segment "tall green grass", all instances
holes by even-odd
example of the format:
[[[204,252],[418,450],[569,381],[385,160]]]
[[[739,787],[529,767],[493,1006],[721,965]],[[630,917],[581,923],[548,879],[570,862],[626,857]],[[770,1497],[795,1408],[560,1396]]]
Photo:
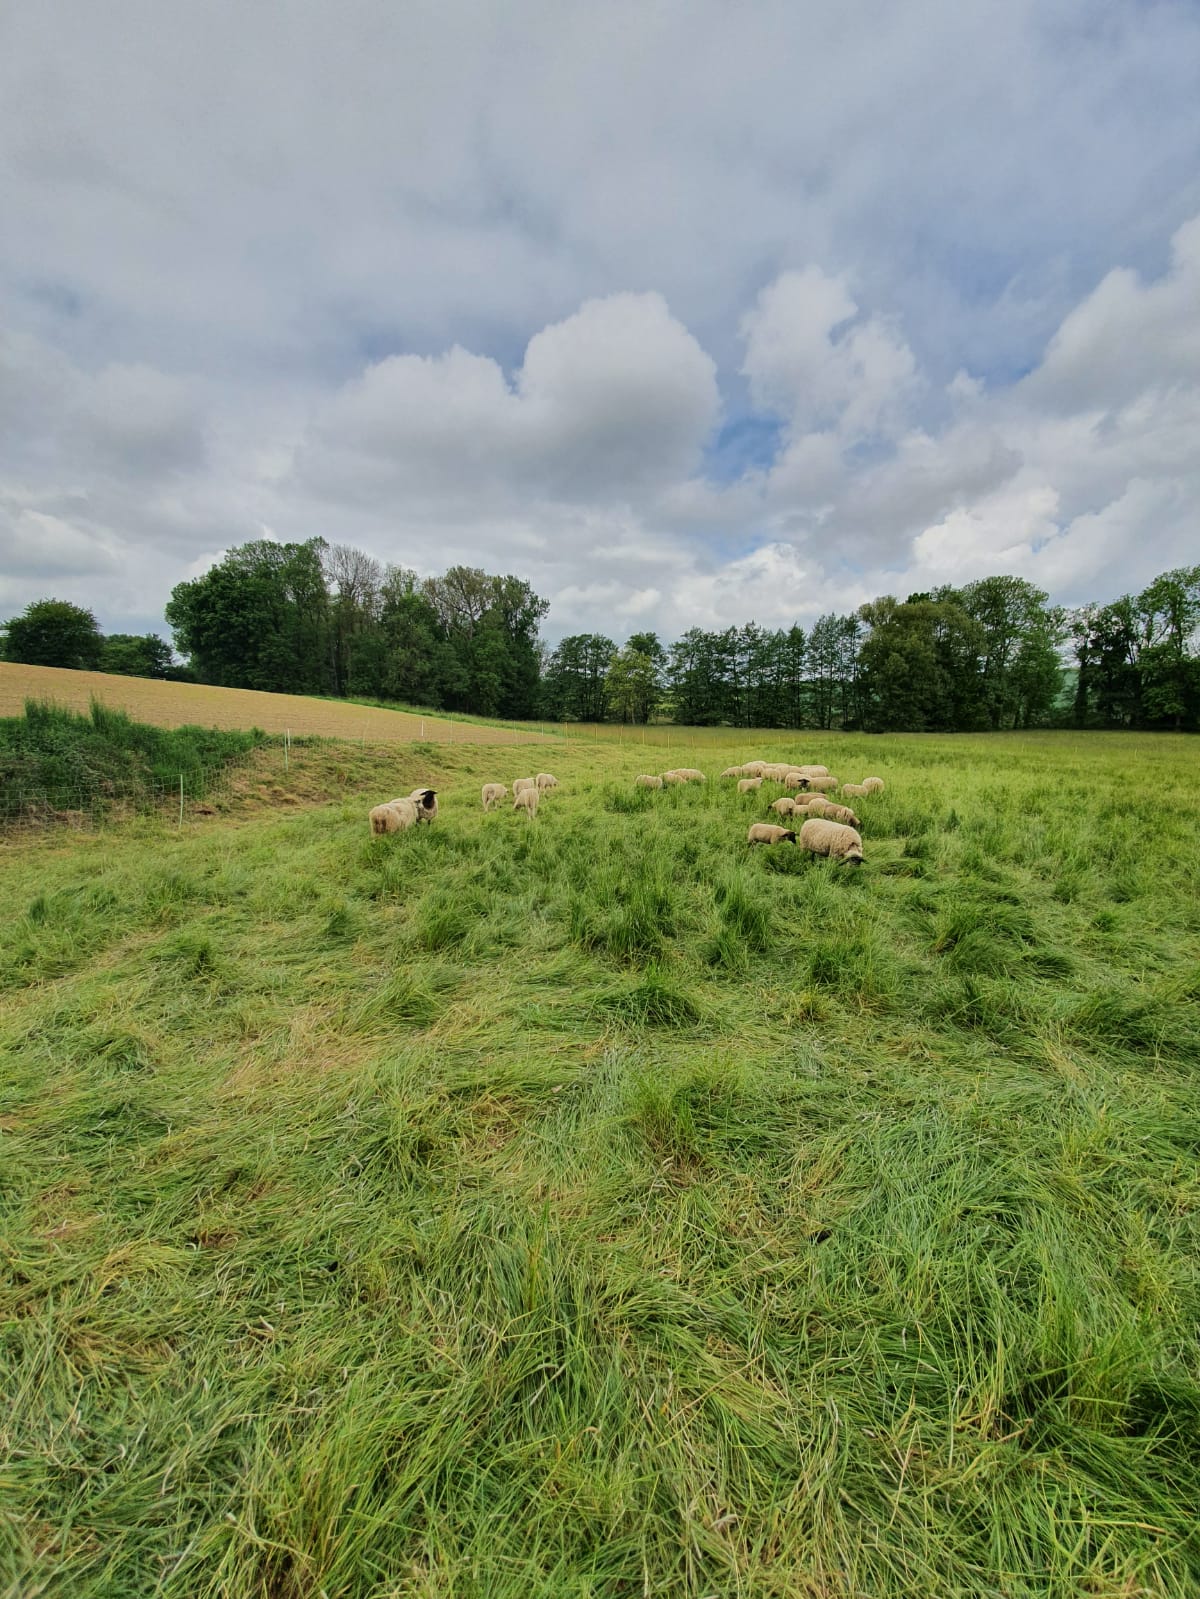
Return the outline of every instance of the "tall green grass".
[[[0,887],[0,1218],[6,1262],[0,1284],[0,1593],[105,1596],[820,1595],[1191,1596],[1200,1590],[1200,983],[1200,755],[1180,740],[837,740],[841,777],[880,772],[888,792],[861,805],[867,864],[855,874],[791,850],[747,850],[748,809],[728,783],[631,796],[636,761],[604,747],[563,750],[537,820],[479,810],[478,783],[511,777],[503,750],[456,751],[435,827],[376,841],[366,832],[366,804],[437,773],[426,754],[389,763],[371,793],[294,814],[170,835],[153,822],[10,849]],[[822,758],[809,741],[744,751]]]
[[[16,819],[31,809],[102,811],[114,805],[152,805],[183,778],[188,793],[197,798],[214,772],[245,757],[267,738],[265,734],[193,727],[167,729],[135,722],[126,714],[93,700],[87,717],[53,704],[28,700],[22,717],[0,718],[0,822]]]

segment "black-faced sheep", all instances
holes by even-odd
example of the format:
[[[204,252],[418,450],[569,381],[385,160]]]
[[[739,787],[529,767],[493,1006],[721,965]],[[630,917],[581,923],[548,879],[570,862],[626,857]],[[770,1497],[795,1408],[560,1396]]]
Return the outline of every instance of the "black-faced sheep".
[[[858,832],[852,827],[824,818],[811,818],[803,823],[799,835],[800,846],[812,852],[858,866],[863,862],[862,840]]]
[[[747,843],[752,845],[759,844],[773,845],[783,842],[796,843],[797,836],[795,832],[784,827],[766,823],[753,823],[747,832]]]
[[[417,820],[431,823],[438,813],[438,804],[435,790],[429,787],[422,786],[413,790],[407,797],[416,805],[418,814]]]

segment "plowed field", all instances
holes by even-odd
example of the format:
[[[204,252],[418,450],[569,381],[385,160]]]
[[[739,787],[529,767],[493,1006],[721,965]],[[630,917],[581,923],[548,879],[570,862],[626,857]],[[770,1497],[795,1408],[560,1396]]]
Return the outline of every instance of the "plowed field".
[[[0,662],[0,716],[20,715],[26,698],[46,700],[86,712],[93,697],[139,721],[160,726],[192,725],[238,729],[259,728],[267,732],[391,742],[427,741],[482,744],[540,742],[540,734],[303,696],[214,687]]]

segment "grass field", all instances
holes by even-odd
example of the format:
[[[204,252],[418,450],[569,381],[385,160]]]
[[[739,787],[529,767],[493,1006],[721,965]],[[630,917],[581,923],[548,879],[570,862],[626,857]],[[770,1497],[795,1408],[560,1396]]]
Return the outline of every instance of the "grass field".
[[[490,725],[484,722],[294,695],[268,693],[0,662],[0,717],[18,716],[27,699],[51,702],[84,714],[93,700],[145,723],[169,728],[185,724],[226,729],[260,729],[266,732],[380,742],[405,742],[420,738],[432,742],[469,742],[473,744],[536,742],[541,737],[538,728]]]
[[[631,789],[638,751],[572,741],[549,760],[562,782],[534,821],[479,811],[478,784],[538,765],[486,747],[395,751],[373,776],[364,751],[303,808],[244,808],[174,833],[157,821],[8,843],[0,876],[0,1227],[0,1591],[11,1598],[606,1599],[627,1596],[1194,1599],[1200,1584],[1200,743],[1146,737],[840,738],[745,741],[728,756],[835,757],[841,778],[882,775],[887,794],[861,803],[867,863],[859,872],[742,842],[771,795],[737,798],[728,782],[647,795]],[[366,806],[428,779],[442,790],[438,823],[391,839],[368,837]]]

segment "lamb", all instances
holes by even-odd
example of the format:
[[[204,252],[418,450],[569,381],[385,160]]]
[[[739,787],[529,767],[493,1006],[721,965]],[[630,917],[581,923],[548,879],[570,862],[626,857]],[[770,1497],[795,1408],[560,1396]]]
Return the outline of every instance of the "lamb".
[[[737,786],[737,790],[740,794],[750,792],[755,792],[761,788],[763,780],[762,776],[739,779]]]
[[[855,828],[826,819],[808,819],[802,824],[799,837],[800,846],[815,854],[822,855],[858,866],[863,863],[862,840]]]
[[[783,842],[796,843],[796,832],[783,827],[767,823],[755,823],[750,826],[747,835],[747,844],[766,844],[771,845]]]
[[[634,778],[635,786],[649,789],[660,790],[663,786],[663,777],[649,774],[640,774]]]
[[[862,797],[870,794],[873,791],[869,789],[863,784],[856,784],[848,783],[842,785],[841,792],[843,796],[850,795],[856,797]]]
[[[526,777],[513,780],[512,791],[514,796],[523,790],[537,787],[537,783],[535,778]]]
[[[754,777],[763,777],[766,763],[760,760],[755,760],[743,764],[740,770],[742,775]]]
[[[558,780],[551,774],[543,772],[537,774],[535,781],[537,786],[540,791],[545,791],[558,786]]]
[[[885,786],[882,779],[875,777],[868,777],[863,780],[862,788],[869,793],[880,793],[884,792]]]
[[[376,836],[394,833],[415,825],[419,819],[418,807],[415,801],[409,797],[402,797],[375,807],[369,812],[369,821],[372,834]]]
[[[662,773],[662,780],[663,784],[681,784],[687,781],[679,770],[670,770]]]
[[[705,774],[698,769],[690,768],[678,768],[676,773],[682,780],[692,782],[699,782],[703,783],[707,780]]]
[[[536,786],[522,788],[514,794],[513,810],[525,809],[529,820],[535,819],[538,809],[540,792]]]
[[[739,777],[744,774],[741,766],[732,766],[727,768],[720,773],[721,778]]]
[[[825,801],[818,812],[815,808],[810,814],[818,814],[823,817],[853,827],[861,826],[858,816],[850,807],[829,801]]]
[[[482,805],[485,812],[491,810],[495,804],[508,796],[508,789],[505,785],[497,783],[489,783],[482,786]]]
[[[788,763],[764,763],[763,771],[761,775],[768,780],[782,783],[793,769]]]
[[[781,816],[789,816],[794,815],[797,807],[795,800],[789,797],[782,797],[771,804],[770,809]]]
[[[826,766],[818,764],[801,764],[792,769],[794,769],[806,775],[825,776],[829,775],[829,770]]]

